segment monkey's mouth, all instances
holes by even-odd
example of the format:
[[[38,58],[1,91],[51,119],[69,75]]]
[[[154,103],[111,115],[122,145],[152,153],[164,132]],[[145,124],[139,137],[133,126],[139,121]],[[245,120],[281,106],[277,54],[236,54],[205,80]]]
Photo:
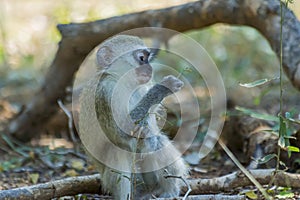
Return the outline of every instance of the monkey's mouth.
[[[151,65],[147,64],[142,64],[144,65],[141,65],[135,69],[136,77],[137,75],[137,81],[140,83],[138,84],[143,84],[149,82],[152,77],[152,69]]]
[[[150,80],[152,76],[151,76],[144,74],[140,74],[137,79],[139,83],[139,84],[143,84],[149,82],[147,81],[151,81]]]

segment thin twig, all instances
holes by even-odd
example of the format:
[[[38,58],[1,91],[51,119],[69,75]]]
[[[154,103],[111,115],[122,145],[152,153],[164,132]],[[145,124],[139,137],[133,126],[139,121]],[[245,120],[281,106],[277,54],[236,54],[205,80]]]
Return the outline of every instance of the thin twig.
[[[164,178],[174,178],[181,179],[184,183],[188,189],[187,191],[182,199],[182,200],[186,200],[189,194],[192,190],[190,185],[187,183],[186,179],[181,176],[177,176],[168,174],[169,175],[164,176]]]
[[[73,125],[73,118],[72,114],[65,106],[59,98],[57,101],[57,102],[60,107],[64,112],[68,118],[68,126],[71,138],[74,143],[78,142],[77,141],[77,140],[75,136]]]
[[[258,189],[263,195],[265,198],[266,199],[271,199],[271,197],[270,197],[262,186],[253,176],[238,160],[233,154],[227,147],[220,138],[220,140],[218,140],[218,142],[222,148],[235,164],[249,179]]]

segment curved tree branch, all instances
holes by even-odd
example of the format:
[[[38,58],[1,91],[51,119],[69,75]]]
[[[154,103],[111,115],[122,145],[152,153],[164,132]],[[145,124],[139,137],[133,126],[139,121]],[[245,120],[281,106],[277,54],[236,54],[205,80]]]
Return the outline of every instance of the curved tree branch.
[[[7,190],[0,191],[0,199],[5,199],[9,200],[14,199],[20,199],[24,200],[31,199],[51,199],[70,195],[74,195],[82,193],[86,193],[101,194],[101,187],[100,180],[101,178],[99,174],[68,178],[51,182]],[[230,174],[210,179],[198,179],[186,180],[192,189],[191,195],[208,194],[214,194],[222,192],[230,192],[239,187],[249,186],[253,184],[251,182],[246,176],[240,172],[234,172]],[[275,186],[290,187],[296,189],[300,188],[300,175],[279,171],[275,177],[274,174],[274,169],[259,169],[257,170],[250,170],[250,173],[263,185],[269,184],[269,181],[274,177],[274,182]],[[182,193],[186,193],[187,187],[182,187]],[[199,199],[209,199],[208,196],[203,196]]]
[[[243,25],[250,26],[261,32],[263,36],[267,39],[278,56],[280,52],[280,0],[229,0],[215,1],[201,0],[199,1],[162,9],[145,11],[106,19],[87,23],[68,24],[57,26],[62,35],[62,39],[60,43],[55,59],[52,63],[41,87],[32,101],[27,104],[24,111],[16,118],[12,121],[7,130],[17,138],[21,140],[29,140],[34,134],[34,128],[36,128],[52,115],[57,110],[56,99],[65,97],[65,89],[72,81],[74,74],[78,69],[84,59],[91,50],[105,39],[118,33],[127,30],[140,27],[151,26],[156,23],[159,23],[161,27],[167,28],[182,32],[194,29],[200,29],[218,23],[224,23],[234,25]],[[291,11],[284,7],[284,18],[285,22],[283,26],[283,61],[284,69],[288,77],[296,88],[300,89],[300,23]]]

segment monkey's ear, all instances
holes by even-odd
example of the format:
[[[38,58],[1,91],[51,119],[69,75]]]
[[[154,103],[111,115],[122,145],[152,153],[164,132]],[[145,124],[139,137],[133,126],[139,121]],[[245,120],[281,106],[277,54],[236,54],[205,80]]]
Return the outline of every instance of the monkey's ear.
[[[111,64],[113,60],[112,61],[113,57],[113,52],[108,46],[104,46],[100,48],[99,48],[97,52],[97,61],[99,66],[106,68],[108,68],[110,64]]]

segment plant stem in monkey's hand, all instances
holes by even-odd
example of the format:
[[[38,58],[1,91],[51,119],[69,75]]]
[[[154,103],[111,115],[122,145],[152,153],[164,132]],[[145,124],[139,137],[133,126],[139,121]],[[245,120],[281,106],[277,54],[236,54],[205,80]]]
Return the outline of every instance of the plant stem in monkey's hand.
[[[156,84],[146,93],[134,109],[130,112],[130,116],[134,123],[139,125],[142,126],[146,123],[145,120],[149,110],[151,107],[152,106],[160,103],[164,98],[173,93],[170,89],[160,84]]]

